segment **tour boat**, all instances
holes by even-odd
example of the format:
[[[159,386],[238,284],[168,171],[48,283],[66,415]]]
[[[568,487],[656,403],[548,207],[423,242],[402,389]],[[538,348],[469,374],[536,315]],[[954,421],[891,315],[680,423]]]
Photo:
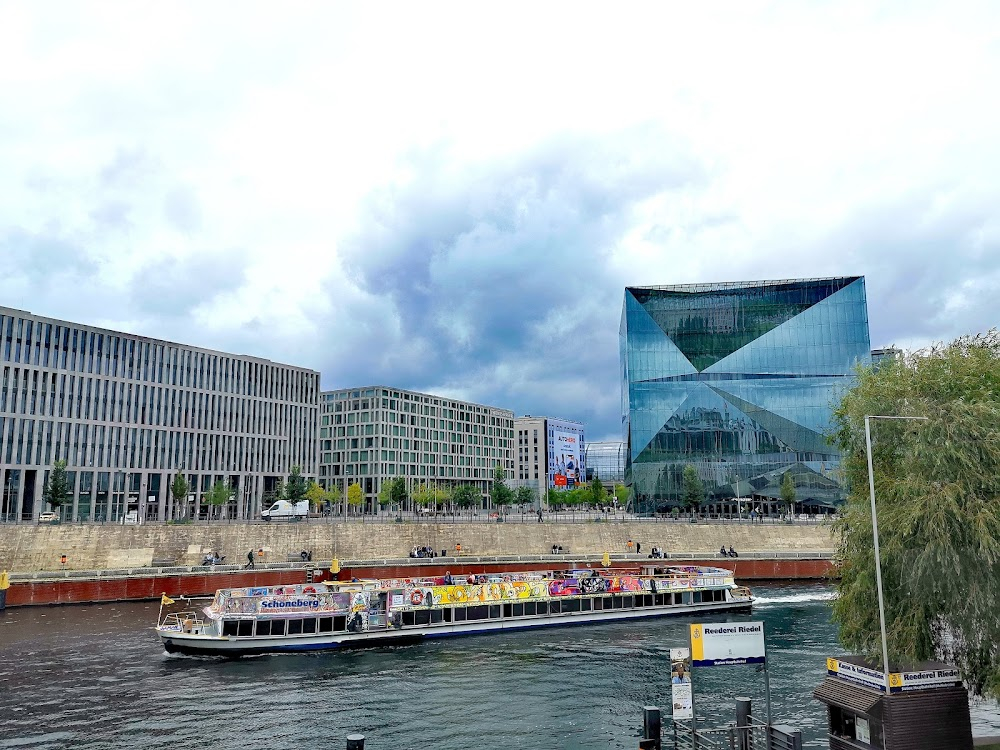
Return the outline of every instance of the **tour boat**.
[[[167,652],[200,655],[238,656],[264,653],[312,651],[339,648],[404,644],[432,638],[582,623],[597,623],[662,616],[751,610],[753,598],[748,588],[737,586],[730,570],[700,566],[646,566],[640,573],[600,569],[573,570],[554,573],[531,572],[366,580],[225,589],[218,590],[209,606],[177,612],[176,602],[164,595],[156,630]]]

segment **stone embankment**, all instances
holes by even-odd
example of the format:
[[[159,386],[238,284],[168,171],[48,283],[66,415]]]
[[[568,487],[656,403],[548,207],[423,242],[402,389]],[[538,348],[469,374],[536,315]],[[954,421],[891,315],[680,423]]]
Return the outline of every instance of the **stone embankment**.
[[[549,553],[555,544],[574,556],[626,553],[628,540],[640,544],[643,557],[656,545],[667,552],[689,553],[707,559],[715,557],[721,545],[732,546],[741,553],[764,552],[832,553],[835,545],[828,526],[821,524],[729,525],[643,520],[573,523],[472,523],[426,522],[382,523],[314,521],[266,524],[220,523],[216,524],[120,526],[84,524],[37,525],[0,525],[0,569],[18,573],[64,570],[106,570],[127,568],[198,565],[206,553],[217,551],[227,556],[226,563],[244,563],[248,550],[265,550],[258,562],[282,562],[303,550],[312,551],[314,561],[337,559],[366,560],[406,557],[413,546],[425,546],[452,554],[460,543],[463,555],[485,556],[538,555]]]

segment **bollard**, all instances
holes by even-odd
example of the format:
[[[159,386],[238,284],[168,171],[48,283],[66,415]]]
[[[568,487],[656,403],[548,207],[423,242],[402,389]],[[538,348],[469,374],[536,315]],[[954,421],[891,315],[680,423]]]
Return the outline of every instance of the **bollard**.
[[[736,697],[736,704],[737,750],[749,750],[751,746],[751,738],[749,729],[751,713],[751,699],[747,697]]]
[[[644,742],[652,741],[653,744],[642,745],[642,747],[648,747],[657,750],[661,750],[661,716],[659,707],[647,706],[643,710],[643,738]]]
[[[365,736],[360,734],[352,734],[347,736],[347,741],[346,750],[364,750]]]

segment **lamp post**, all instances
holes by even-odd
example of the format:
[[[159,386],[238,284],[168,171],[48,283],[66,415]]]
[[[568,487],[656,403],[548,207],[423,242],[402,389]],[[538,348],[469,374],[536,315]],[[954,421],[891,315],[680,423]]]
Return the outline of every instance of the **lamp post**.
[[[876,578],[883,663],[883,671],[887,693],[889,689],[889,670],[884,602],[880,558],[879,540],[876,509],[870,420],[875,419],[898,420],[915,420],[926,421],[928,417],[865,415],[865,427],[868,476],[869,481],[876,574]]]

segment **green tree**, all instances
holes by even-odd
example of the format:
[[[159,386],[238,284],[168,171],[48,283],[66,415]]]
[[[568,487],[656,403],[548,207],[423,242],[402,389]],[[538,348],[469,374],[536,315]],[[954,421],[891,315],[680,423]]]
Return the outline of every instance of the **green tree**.
[[[180,518],[182,515],[187,513],[187,499],[190,492],[190,485],[179,470],[172,481],[171,488],[171,492],[175,505],[175,517]]]
[[[290,503],[294,505],[300,502],[306,498],[307,489],[306,480],[302,477],[300,467],[298,466],[293,466],[289,477],[284,489],[285,499]]]
[[[342,500],[342,492],[340,488],[337,484],[332,484],[328,490],[326,490],[326,499],[334,508],[336,513],[340,513],[340,504]]]
[[[425,507],[429,506],[432,500],[432,493],[430,487],[425,483],[421,483],[411,489],[410,496],[416,506]]]
[[[460,508],[465,509],[469,509],[481,502],[481,494],[473,484],[463,483],[455,487],[452,492],[452,501]]]
[[[537,490],[533,487],[525,485],[517,487],[514,491],[515,502],[521,506],[534,506],[537,495]]]
[[[505,472],[501,465],[497,464],[494,469],[494,474],[491,486],[491,498],[493,505],[502,509],[514,502],[514,492],[507,486]]]
[[[589,488],[590,492],[590,502],[594,507],[599,508],[604,504],[607,494],[603,485],[599,478],[595,477],[590,484]]]
[[[383,482],[380,488],[377,499],[379,505],[384,507],[392,504],[392,498],[393,480],[388,480]]]
[[[215,482],[209,490],[203,497],[204,501],[209,508],[221,509],[227,503],[232,499],[232,491],[228,484],[221,480]],[[210,514],[221,515],[221,513],[216,513],[210,510]]]
[[[889,661],[913,662],[936,658],[957,665],[972,692],[1000,697],[1000,620],[995,609],[1000,598],[1000,333],[995,330],[892,359],[860,371],[858,381],[834,411],[834,438],[843,455],[842,472],[850,493],[835,525],[841,576],[833,609],[843,646],[882,663],[864,421],[865,415],[927,417],[926,421],[872,420],[872,461],[876,495]]]
[[[682,481],[682,496],[683,504],[689,509],[695,509],[703,499],[705,494],[703,484],[698,475],[696,468],[692,464],[688,464],[683,468]]]
[[[391,481],[391,498],[392,502],[398,504],[401,509],[408,498],[408,493],[405,479],[402,477],[397,477]]]
[[[794,511],[794,505],[796,498],[796,489],[794,481],[791,471],[786,471],[783,476],[780,490],[782,499],[788,509],[787,513],[792,514]]]
[[[63,460],[57,460],[45,481],[42,494],[43,500],[56,510],[67,502],[72,493],[72,488],[66,470],[67,461]]]
[[[347,493],[347,505],[356,510],[361,507],[364,499],[364,493],[360,484],[356,482],[349,485]]]
[[[318,511],[322,505],[328,498],[328,493],[318,484],[314,481],[310,480],[306,488],[304,496],[309,502],[310,508],[314,511]]]
[[[627,486],[620,484],[616,484],[614,490],[614,495],[617,500],[619,505],[626,508],[629,498],[629,489]]]

